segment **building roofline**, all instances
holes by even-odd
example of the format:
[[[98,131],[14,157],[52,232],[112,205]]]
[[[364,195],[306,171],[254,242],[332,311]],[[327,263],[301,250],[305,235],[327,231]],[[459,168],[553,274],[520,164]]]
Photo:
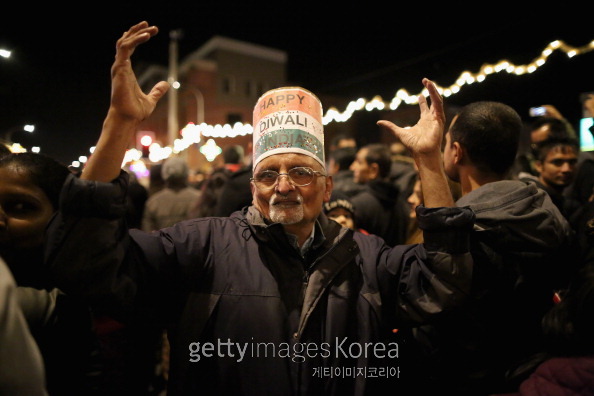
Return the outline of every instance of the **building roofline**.
[[[249,56],[261,58],[280,63],[287,63],[287,55],[286,51],[271,48],[226,37],[216,35],[218,36],[214,36],[199,48],[188,56],[184,62],[196,59],[202,59],[212,52],[218,49],[222,49]]]

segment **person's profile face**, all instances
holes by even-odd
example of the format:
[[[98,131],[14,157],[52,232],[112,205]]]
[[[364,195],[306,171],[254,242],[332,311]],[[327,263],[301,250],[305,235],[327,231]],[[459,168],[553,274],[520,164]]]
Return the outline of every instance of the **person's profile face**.
[[[410,207],[410,218],[416,218],[416,207],[423,203],[423,197],[420,180],[416,180],[411,195],[406,199]]]
[[[23,249],[40,247],[44,242],[45,229],[54,211],[52,204],[43,190],[31,181],[26,171],[12,165],[0,168],[0,252],[9,249]]]
[[[362,184],[368,182],[372,177],[371,175],[372,171],[370,165],[367,161],[366,158],[368,150],[367,148],[361,148],[357,153],[355,159],[351,165],[350,169],[353,173],[353,178],[356,183]]]
[[[321,212],[323,203],[329,200],[332,188],[331,178],[317,175],[313,179],[311,183],[305,186],[295,186],[286,174],[278,177],[276,183],[270,189],[262,189],[257,187],[253,180],[251,186],[254,206],[269,220],[283,224],[308,224],[314,222]],[[301,167],[307,167],[326,175],[326,173],[322,166],[314,159],[306,155],[293,153],[272,155],[262,160],[254,170],[254,177],[266,169],[280,173],[288,173],[290,169]]]

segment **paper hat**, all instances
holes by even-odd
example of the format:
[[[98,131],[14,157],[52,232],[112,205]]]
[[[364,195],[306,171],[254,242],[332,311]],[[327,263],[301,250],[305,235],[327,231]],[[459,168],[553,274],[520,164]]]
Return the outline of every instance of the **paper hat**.
[[[258,100],[253,110],[253,169],[263,159],[275,154],[290,153],[298,153],[307,155],[315,159],[325,168],[324,147],[324,136],[322,118],[322,105],[318,98],[311,92],[301,87],[282,87],[265,92]]]

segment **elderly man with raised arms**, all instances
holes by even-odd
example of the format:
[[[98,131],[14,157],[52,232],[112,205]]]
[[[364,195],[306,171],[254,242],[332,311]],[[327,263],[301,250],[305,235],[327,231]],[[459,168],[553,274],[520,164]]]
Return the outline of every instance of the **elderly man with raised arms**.
[[[159,81],[147,95],[140,90],[129,60],[136,47],[158,33],[158,28],[143,21],[129,29],[117,42],[116,58],[112,68],[112,100],[96,150],[79,178],[71,176],[64,186],[61,210],[49,229],[48,263],[63,290],[87,298],[97,310],[104,310],[124,320],[157,322],[167,329],[172,350],[168,394],[259,395],[370,395],[399,376],[398,343],[388,337],[394,328],[428,322],[461,303],[469,291],[472,275],[472,259],[468,252],[468,238],[475,218],[471,209],[455,207],[443,168],[440,150],[445,120],[442,100],[433,82],[423,79],[431,103],[419,96],[420,118],[416,125],[406,130],[384,120],[377,123],[393,132],[412,152],[419,169],[426,201],[418,210],[419,225],[424,231],[424,244],[388,247],[381,238],[354,232],[326,218],[321,209],[332,193],[332,179],[325,171],[321,104],[314,94],[300,87],[282,87],[265,93],[254,107],[253,204],[229,216],[186,220],[171,227],[149,233],[125,228],[124,207],[127,177],[121,166],[127,145],[142,120],[149,116],[169,86]],[[285,94],[283,104],[270,99]]]

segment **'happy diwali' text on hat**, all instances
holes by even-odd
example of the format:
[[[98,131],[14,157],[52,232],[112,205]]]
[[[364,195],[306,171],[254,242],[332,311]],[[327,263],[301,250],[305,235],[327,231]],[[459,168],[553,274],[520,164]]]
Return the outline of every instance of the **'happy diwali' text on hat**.
[[[268,91],[259,98],[253,112],[253,168],[263,159],[271,155],[285,153],[298,153],[310,156],[318,161],[325,168],[324,149],[324,136],[322,118],[322,106],[318,98],[312,92],[300,87],[283,87]]]

